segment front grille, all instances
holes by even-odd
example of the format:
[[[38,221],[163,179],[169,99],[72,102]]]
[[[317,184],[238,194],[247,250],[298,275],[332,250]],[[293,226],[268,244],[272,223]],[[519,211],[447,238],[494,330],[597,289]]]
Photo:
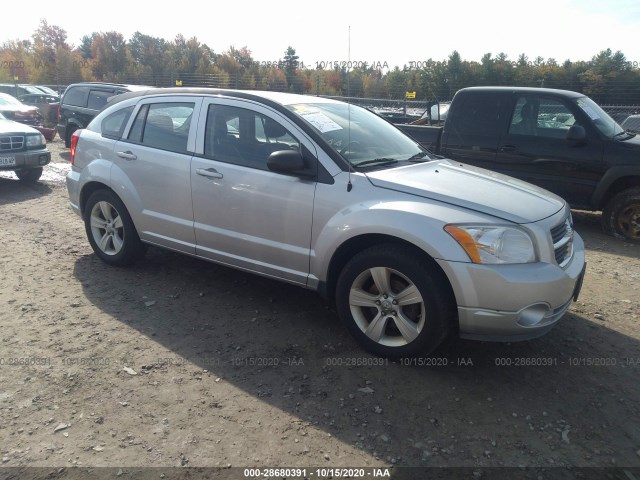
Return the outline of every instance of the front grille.
[[[569,216],[563,223],[553,227],[550,231],[554,246],[555,260],[562,269],[568,264],[572,257],[573,253],[573,231],[571,217]]]
[[[0,152],[18,151],[24,149],[24,136],[2,136],[0,139]]]

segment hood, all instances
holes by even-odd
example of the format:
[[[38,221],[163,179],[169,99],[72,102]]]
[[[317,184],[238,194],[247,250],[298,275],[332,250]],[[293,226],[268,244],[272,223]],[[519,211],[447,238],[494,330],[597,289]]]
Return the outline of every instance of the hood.
[[[444,159],[403,167],[371,172],[366,174],[374,186],[407,193],[455,205],[480,212],[520,224],[535,222],[553,215],[566,206],[566,201],[545,190],[514,178],[476,167]]]
[[[33,133],[39,133],[36,129],[21,123],[15,122],[15,121],[3,118],[0,118],[0,135],[15,134],[21,135]]]
[[[17,113],[15,112],[24,113],[34,113],[38,111],[37,107],[25,105],[0,105],[0,110],[5,116],[9,113]]]
[[[619,141],[619,144],[627,148],[635,150],[640,149],[640,134],[633,132],[635,136],[628,138]]]

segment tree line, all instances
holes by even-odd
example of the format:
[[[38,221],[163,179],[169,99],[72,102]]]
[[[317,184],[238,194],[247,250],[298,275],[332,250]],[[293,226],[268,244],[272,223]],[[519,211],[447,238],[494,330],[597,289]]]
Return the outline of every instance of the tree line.
[[[468,86],[486,85],[533,86],[568,89],[585,93],[601,104],[640,105],[640,70],[638,62],[629,62],[621,51],[602,50],[587,61],[559,61],[537,57],[531,60],[523,53],[514,61],[504,53],[484,55],[479,62],[463,60],[457,51],[453,51],[446,60],[428,60],[390,68],[386,63],[347,65],[304,64],[292,46],[286,47],[281,58],[271,62],[257,61],[246,46],[239,48],[232,46],[219,53],[193,36],[188,39],[180,34],[171,41],[137,32],[128,41],[118,31],[97,32],[84,36],[78,46],[69,45],[66,30],[43,20],[30,38],[6,41],[0,46],[0,82],[64,85],[81,81],[102,81],[160,86],[206,86],[226,88],[260,89],[312,94],[387,99],[403,99],[407,92],[415,92],[415,100],[449,100],[458,89]]]

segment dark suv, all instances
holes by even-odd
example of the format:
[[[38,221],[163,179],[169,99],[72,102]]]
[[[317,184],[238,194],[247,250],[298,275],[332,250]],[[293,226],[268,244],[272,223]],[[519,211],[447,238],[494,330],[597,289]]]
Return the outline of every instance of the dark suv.
[[[57,128],[60,138],[64,140],[66,147],[70,147],[72,134],[78,129],[85,128],[89,123],[106,104],[109,98],[122,93],[151,88],[146,86],[90,82],[70,84],[64,92],[60,105]]]

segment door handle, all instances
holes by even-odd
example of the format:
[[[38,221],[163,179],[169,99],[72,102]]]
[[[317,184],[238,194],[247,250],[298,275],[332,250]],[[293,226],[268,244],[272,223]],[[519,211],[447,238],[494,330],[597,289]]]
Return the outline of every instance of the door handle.
[[[121,158],[128,160],[136,160],[137,158],[137,156],[130,151],[125,151],[127,152],[117,152],[117,155]]]
[[[199,175],[211,178],[223,178],[223,175],[213,168],[203,169],[204,168],[199,168],[195,170],[198,175]]]
[[[508,145],[503,145],[498,149],[502,152],[512,152],[516,151],[516,147],[515,145],[507,144]]]

